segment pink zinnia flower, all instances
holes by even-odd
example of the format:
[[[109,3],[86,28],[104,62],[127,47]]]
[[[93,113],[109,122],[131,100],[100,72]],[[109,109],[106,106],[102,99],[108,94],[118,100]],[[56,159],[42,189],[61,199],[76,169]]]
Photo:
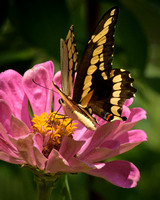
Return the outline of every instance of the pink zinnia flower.
[[[0,109],[1,113],[0,118],[0,159],[11,163],[23,165],[42,172],[54,174],[61,173],[71,173],[84,172],[88,174],[103,178],[118,186],[128,188],[135,187],[140,177],[139,171],[134,164],[127,161],[121,161],[119,160],[107,162],[101,162],[125,152],[133,148],[142,142],[146,140],[147,136],[143,130],[131,130],[139,120],[146,118],[146,112],[140,108],[135,108],[129,109],[128,106],[132,103],[133,99],[128,99],[123,107],[123,116],[127,116],[127,121],[123,122],[121,121],[107,122],[98,118],[99,124],[96,131],[87,130],[83,125],[77,122],[79,124],[70,123],[70,119],[64,117],[56,113],[51,112],[53,99],[52,80],[54,73],[53,62],[49,61],[35,66],[26,72],[23,77],[14,70],[8,70],[0,74]],[[60,98],[56,92],[54,95],[54,111],[57,111],[59,107],[58,99]],[[53,81],[61,88],[61,80],[60,71],[54,77]],[[28,110],[29,105],[29,101],[34,115],[32,120]],[[62,108],[60,113],[63,114]],[[37,83],[36,85],[33,80]]]

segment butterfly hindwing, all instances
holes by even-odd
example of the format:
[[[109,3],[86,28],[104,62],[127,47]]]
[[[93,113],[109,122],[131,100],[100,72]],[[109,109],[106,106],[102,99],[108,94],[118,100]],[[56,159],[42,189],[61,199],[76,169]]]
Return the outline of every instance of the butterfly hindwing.
[[[109,121],[117,119],[121,120],[126,118],[122,117],[121,118],[122,111],[122,107],[126,99],[133,97],[136,90],[132,85],[133,81],[135,81],[131,77],[129,72],[122,69],[112,69],[110,73],[110,77],[106,80],[104,81],[104,85],[99,89],[95,90],[91,99],[88,104],[88,105],[92,110],[92,112],[96,114],[102,118]]]

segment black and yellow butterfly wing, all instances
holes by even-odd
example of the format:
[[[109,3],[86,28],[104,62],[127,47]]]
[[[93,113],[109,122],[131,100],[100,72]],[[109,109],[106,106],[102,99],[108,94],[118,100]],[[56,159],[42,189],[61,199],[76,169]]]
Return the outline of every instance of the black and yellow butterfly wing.
[[[92,117],[92,113],[93,113],[108,121],[117,119],[121,120],[125,120],[125,117],[121,116],[122,112],[122,106],[126,99],[131,98],[137,90],[132,86],[133,79],[131,77],[129,72],[122,69],[112,69],[112,63],[114,44],[114,38],[115,26],[117,22],[118,16],[118,7],[115,7],[106,12],[98,24],[92,36],[87,45],[81,60],[78,66],[77,74],[75,82],[74,89],[73,88],[75,69],[77,66],[77,53],[74,36],[73,27],[72,25],[65,40],[61,40],[61,65],[62,91],[54,84],[63,101],[61,101],[63,107],[66,114],[73,119],[76,119],[83,123],[86,127],[92,130],[96,129],[95,123],[97,122],[95,118]],[[72,92],[73,90],[73,97],[71,100]]]
[[[61,39],[60,42],[60,47],[61,65],[61,70],[62,88],[63,92],[67,95],[70,96],[72,95],[74,78],[76,69],[78,63],[77,60],[78,54],[75,42],[74,29],[73,25],[72,25],[69,30],[67,36],[65,40]]]
[[[98,87],[102,86],[103,81],[108,77],[112,69],[111,63],[112,63],[113,52],[114,44],[114,38],[115,26],[117,22],[118,16],[118,8],[116,7],[117,8],[113,8],[106,13],[102,18],[98,24],[92,36],[87,45],[79,65],[78,68],[75,86],[73,99],[77,102],[78,102],[83,99],[83,98],[89,90],[93,89],[93,88],[97,87],[97,82],[98,84],[99,82]],[[86,84],[87,81],[87,86]]]
[[[91,116],[88,112],[88,111],[83,108],[78,104],[71,99],[72,94],[73,90],[73,86],[76,69],[78,63],[77,62],[78,53],[76,47],[74,33],[74,29],[73,25],[72,25],[69,30],[69,31],[65,40],[61,39],[60,42],[61,63],[61,74],[62,86],[62,90],[54,83],[53,83],[55,88],[61,97],[60,101],[66,115],[67,115],[74,120],[79,120],[85,126],[89,129],[94,130],[96,129],[95,123],[97,123],[96,119]]]
[[[125,100],[133,96],[136,91],[132,85],[133,80],[130,76],[129,72],[122,69],[112,69],[112,62],[114,43],[114,38],[115,26],[117,22],[118,16],[118,8],[114,7],[107,12],[100,21],[97,26],[87,45],[78,68],[77,75],[74,88],[73,99],[76,103],[80,104],[87,109],[90,113],[94,113],[106,120],[121,119],[119,120],[126,119],[121,117],[122,110],[122,106]]]

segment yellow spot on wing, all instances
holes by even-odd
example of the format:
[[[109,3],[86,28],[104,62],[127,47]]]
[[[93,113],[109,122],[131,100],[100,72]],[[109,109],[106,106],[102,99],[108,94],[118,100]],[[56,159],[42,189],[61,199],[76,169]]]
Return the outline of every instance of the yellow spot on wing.
[[[95,56],[101,53],[102,53],[103,49],[103,45],[101,45],[97,47],[93,52],[93,56]]]
[[[93,76],[90,75],[86,76],[84,81],[84,85],[88,83],[86,82],[91,82],[92,78],[92,77]]]
[[[103,62],[104,60],[103,54],[100,55],[100,59],[99,59],[100,62]],[[102,56],[101,56],[102,55]]]
[[[67,46],[68,50],[68,52],[71,48],[72,43],[71,38],[69,38]]]
[[[95,36],[96,35],[92,35],[91,38],[92,41],[93,39]]]
[[[70,49],[69,53],[68,57],[69,55],[69,59],[73,58],[72,57],[72,51]]]
[[[87,71],[87,74],[90,75],[91,75],[97,70],[97,66],[96,65],[93,65],[89,66],[89,67]]]
[[[91,65],[96,64],[99,60],[99,56],[98,55],[93,57],[92,58],[90,61]]]
[[[120,98],[111,98],[110,103],[114,105],[118,105],[118,100],[119,102]]]
[[[99,70],[104,71],[105,70],[104,63],[103,61],[99,66]]]
[[[113,78],[113,81],[114,83],[122,81],[122,77],[120,73],[119,75],[118,75]]]
[[[112,70],[110,74],[110,78],[114,76],[114,74],[115,70]]]
[[[73,60],[71,58],[69,61],[69,69],[71,70],[73,67]]]
[[[72,54],[74,54],[75,50],[75,46],[73,45],[72,44],[71,51],[72,49]]]
[[[112,106],[111,108],[111,112],[115,115],[120,116],[119,111],[118,113],[119,106]]]
[[[93,82],[89,81],[84,85],[83,90],[85,90],[91,86],[93,84],[91,83]]]
[[[120,82],[113,85],[113,90],[120,90],[121,88],[121,84],[123,83]]]
[[[110,14],[112,17],[115,13],[116,9],[113,9],[110,13]]]
[[[102,72],[101,74],[104,80],[107,80],[108,78],[105,72]]]
[[[68,40],[71,36],[71,31],[70,29],[67,35],[66,40]]]
[[[115,91],[112,93],[113,97],[120,97],[120,95],[121,91],[119,90],[120,91]]]
[[[105,23],[104,25],[104,29],[107,25],[108,26],[112,23],[112,19],[114,18],[110,17]]]
[[[73,61],[76,62],[77,58],[77,53],[74,53],[73,57]]]
[[[107,39],[106,36],[104,36],[98,41],[98,45],[102,45],[106,43]]]
[[[88,42],[88,44],[91,42],[91,38]]]
[[[106,27],[93,38],[93,42],[95,43],[105,35],[107,34],[109,30],[109,26]]]

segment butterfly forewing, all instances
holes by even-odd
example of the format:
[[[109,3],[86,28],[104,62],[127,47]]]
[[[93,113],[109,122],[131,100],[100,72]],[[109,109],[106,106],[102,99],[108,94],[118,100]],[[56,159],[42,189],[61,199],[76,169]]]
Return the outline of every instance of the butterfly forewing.
[[[83,98],[92,90],[96,90],[98,88],[102,86],[104,80],[106,80],[109,76],[110,72],[112,68],[111,66],[113,53],[114,42],[114,38],[115,26],[117,21],[118,15],[118,8],[116,7],[111,9],[102,17],[88,43],[83,55],[79,66],[78,67],[73,96],[73,100],[78,103],[81,103]]]
[[[96,29],[90,39],[78,68],[77,76],[74,89],[73,98],[75,102],[79,103],[88,109],[89,108],[91,112],[96,114],[102,118],[106,120],[113,120],[118,119],[123,120],[126,118],[121,117],[122,111],[122,106],[127,98],[131,98],[136,91],[132,84],[133,80],[130,76],[129,72],[121,69],[116,69],[112,70],[112,62],[114,43],[114,37],[115,27],[118,17],[118,8],[114,7],[108,11],[100,21]]]
[[[73,25],[72,25],[69,30],[69,31],[65,40],[61,39],[60,42],[61,63],[61,73],[62,85],[62,89],[65,94],[69,96],[72,96],[72,91],[75,73],[77,65],[77,50],[75,42],[74,29]]]

